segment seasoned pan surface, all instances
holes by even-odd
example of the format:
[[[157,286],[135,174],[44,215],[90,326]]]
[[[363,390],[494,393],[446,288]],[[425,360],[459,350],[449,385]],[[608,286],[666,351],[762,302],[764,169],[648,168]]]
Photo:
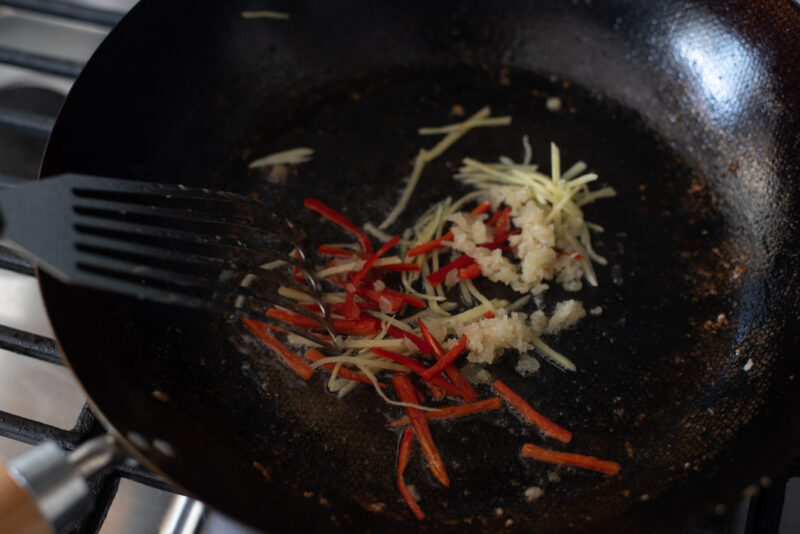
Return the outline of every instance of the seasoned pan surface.
[[[454,483],[449,491],[436,486],[416,453],[407,476],[423,493],[427,529],[515,529],[540,532],[659,528],[727,501],[798,451],[798,308],[798,168],[798,13],[791,5],[777,2],[731,5],[725,10],[704,3],[666,2],[651,6],[612,3],[512,2],[490,7],[481,3],[290,3],[290,21],[242,19],[248,1],[212,6],[144,1],[111,33],[73,88],[49,144],[41,175],[73,171],[132,178],[166,180],[258,193],[309,229],[311,246],[338,235],[300,209],[304,196],[315,195],[361,223],[381,220],[395,201],[416,151],[430,141],[415,134],[419,126],[446,123],[453,104],[473,111],[485,105],[514,117],[512,127],[472,132],[428,169],[403,223],[409,224],[431,203],[460,190],[450,177],[461,158],[521,157],[521,135],[530,134],[536,160],[547,165],[550,140],[559,144],[566,165],[583,158],[619,196],[587,208],[587,217],[608,229],[595,243],[610,265],[599,270],[600,285],[579,294],[587,307],[603,306],[603,314],[552,341],[580,367],[573,375],[546,365],[534,378],[523,379],[513,372],[513,354],[491,371],[576,435],[569,449],[620,461],[623,470],[617,478],[553,468],[519,458],[520,444],[541,439],[509,414],[436,425],[433,432]],[[395,492],[394,463],[398,436],[383,426],[402,412],[386,408],[367,387],[338,402],[327,394],[319,377],[304,385],[279,365],[235,321],[62,286],[42,273],[42,290],[59,342],[96,407],[116,430],[135,443],[146,462],[192,493],[241,520],[267,529],[406,529],[414,520]],[[316,156],[283,185],[268,184],[246,164],[256,156],[296,146],[312,146]],[[522,496],[527,486],[543,487],[546,495],[531,505]],[[544,102],[553,95],[562,99],[562,109],[551,113]],[[548,305],[565,296],[554,292]]]

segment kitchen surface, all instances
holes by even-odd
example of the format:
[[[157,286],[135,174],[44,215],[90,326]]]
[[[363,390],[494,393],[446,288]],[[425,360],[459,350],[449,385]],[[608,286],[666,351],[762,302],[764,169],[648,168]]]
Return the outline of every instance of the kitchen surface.
[[[59,1],[0,1],[0,176],[10,175],[33,179],[36,175],[49,128],[76,74],[102,40],[116,20],[136,2],[129,0],[72,0],[69,4]],[[66,440],[100,431],[95,420],[86,411],[84,394],[68,370],[58,363],[51,340],[52,334],[40,296],[37,283],[26,264],[5,253],[0,262],[0,345],[11,350],[0,349],[0,411],[63,430]],[[167,490],[168,484],[146,474],[139,468],[128,466],[105,479],[97,488],[101,498],[97,513],[76,527],[78,532],[95,532],[120,534],[158,532],[246,533],[252,531],[206,509],[199,503]],[[800,533],[800,470],[796,464],[783,479],[766,479],[735,507],[721,510],[717,518],[684,532],[698,534],[727,533]],[[6,460],[26,450],[50,430],[40,426],[20,426],[15,433],[13,424],[4,424],[0,430],[0,458]],[[36,335],[20,337],[19,332]]]

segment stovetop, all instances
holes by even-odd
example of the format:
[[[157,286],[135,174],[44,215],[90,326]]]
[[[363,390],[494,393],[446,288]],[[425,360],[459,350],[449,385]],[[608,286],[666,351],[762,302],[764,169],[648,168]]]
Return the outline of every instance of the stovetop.
[[[110,29],[135,0],[74,0],[70,4],[59,0],[0,0],[0,174],[35,179],[52,123],[76,74]],[[0,248],[0,460],[6,461],[45,437],[55,439],[67,449],[102,430],[86,406],[84,394],[68,370],[62,364],[52,341],[52,334],[30,264]],[[162,532],[246,533],[251,531],[170,490],[169,484],[135,467],[128,466],[113,472],[94,485],[100,502],[89,519],[75,526],[73,532],[129,533]],[[704,524],[685,530],[681,534],[800,533],[800,465],[792,465],[783,479],[763,480],[762,487],[729,510],[722,510]],[[194,513],[204,518],[194,530],[179,530]]]

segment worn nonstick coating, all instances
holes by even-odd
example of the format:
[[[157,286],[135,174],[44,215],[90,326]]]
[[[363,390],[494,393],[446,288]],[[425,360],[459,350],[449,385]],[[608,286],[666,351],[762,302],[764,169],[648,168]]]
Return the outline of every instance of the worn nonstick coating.
[[[579,365],[573,375],[547,365],[532,379],[515,375],[512,354],[490,370],[576,436],[568,448],[544,439],[509,413],[431,425],[453,483],[448,491],[435,485],[416,451],[406,478],[421,492],[428,520],[418,526],[395,490],[396,433],[382,427],[402,411],[385,407],[367,387],[338,402],[325,392],[322,377],[302,384],[232,320],[63,286],[42,273],[42,290],[58,340],[95,406],[120,435],[165,440],[176,454],[137,445],[138,454],[185,489],[236,518],[266,529],[444,530],[631,531],[662,529],[736,499],[741,491],[800,450],[798,237],[800,10],[790,2],[521,2],[222,2],[144,1],[110,34],[77,81],[55,126],[41,175],[72,171],[255,191],[296,217],[312,235],[311,244],[343,237],[300,209],[303,196],[315,195],[360,222],[379,221],[396,198],[418,148],[433,141],[416,135],[417,126],[444,123],[456,103],[471,112],[488,103],[497,114],[513,114],[512,127],[472,132],[427,170],[404,223],[442,196],[459,192],[450,177],[461,157],[521,156],[521,135],[530,134],[536,158],[548,169],[549,140],[560,144],[565,167],[580,158],[620,195],[587,208],[587,217],[608,229],[595,242],[610,266],[598,269],[600,285],[579,294],[587,308],[602,306],[604,312],[550,342]],[[623,471],[615,477],[555,468],[518,457],[524,441],[618,460]],[[315,157],[284,185],[270,185],[245,165],[256,156],[300,145],[314,147]],[[244,20],[242,9],[288,10],[291,20]],[[528,486],[544,487],[545,496],[531,505],[522,496]],[[549,95],[563,99],[560,112],[545,109]]]

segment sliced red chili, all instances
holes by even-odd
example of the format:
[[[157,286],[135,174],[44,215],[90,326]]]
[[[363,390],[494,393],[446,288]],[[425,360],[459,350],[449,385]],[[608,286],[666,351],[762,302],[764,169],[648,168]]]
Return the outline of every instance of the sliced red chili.
[[[615,476],[620,470],[620,465],[616,462],[598,459],[596,457],[550,450],[541,448],[532,444],[528,443],[523,445],[521,455],[553,464],[568,465],[600,472]]]
[[[437,239],[426,242],[411,248],[407,253],[407,257],[414,257],[426,253],[431,252],[441,247],[444,241],[451,241],[454,237],[452,232],[449,231]]]
[[[363,251],[372,254],[373,250],[371,243],[368,236],[345,216],[317,199],[308,197],[304,201],[304,206],[309,209],[315,211],[341,227],[356,235]]]
[[[309,380],[313,374],[313,369],[305,361],[270,334],[264,324],[254,320],[242,317],[242,321],[249,330],[258,337],[295,372],[305,380]]]
[[[473,216],[483,214],[487,212],[491,209],[491,202],[487,201],[481,201],[476,207],[471,210],[469,214]]]
[[[503,234],[508,232],[510,228],[510,217],[511,207],[506,207],[498,213],[499,215],[494,223],[495,234]]]
[[[359,319],[348,319],[330,318],[333,328],[338,332],[344,334],[374,334],[380,330],[380,321],[372,317],[367,317]],[[318,322],[314,320],[294,312],[272,308],[267,311],[265,315],[285,322],[301,328],[315,330],[325,330],[324,326]]]
[[[462,398],[467,402],[472,402],[477,398],[477,394],[469,382],[465,379],[456,366],[451,364],[445,368],[445,372],[450,380],[458,389]],[[446,353],[437,340],[433,336],[421,320],[418,320],[423,339],[431,345],[434,354],[438,360]]]
[[[410,457],[411,447],[413,442],[414,436],[413,432],[411,428],[406,428],[403,433],[398,451],[397,474],[397,482],[399,491],[410,508],[418,520],[425,520],[425,515],[411,494],[406,485],[404,478],[404,472],[407,466]]]
[[[428,421],[434,420],[460,417],[476,413],[500,409],[502,405],[500,396],[472,403],[453,406],[448,406],[435,411],[426,411],[425,416]],[[401,426],[409,423],[408,417],[404,417],[387,425],[387,427]]]
[[[564,443],[569,443],[572,438],[572,433],[554,423],[544,416],[539,413],[526,401],[502,382],[497,379],[492,386],[508,403],[521,412],[525,419],[537,426],[546,436],[556,439]]]
[[[410,421],[415,434],[428,461],[428,465],[431,471],[440,483],[445,487],[450,487],[450,482],[444,464],[435,445],[423,411],[417,408],[406,406],[405,409]],[[416,404],[416,398],[411,381],[405,374],[396,374],[393,379],[393,385],[400,399],[404,402]]]
[[[338,257],[349,257],[356,256],[359,254],[357,252],[352,250],[332,245],[321,245],[317,250],[319,254],[324,255]]]
[[[425,371],[422,376],[424,380],[429,381],[434,377],[439,375],[447,366],[452,365],[467,347],[468,339],[466,336],[462,336],[456,344],[446,353],[431,367]]]
[[[458,279],[469,280],[476,278],[482,274],[482,271],[480,266],[477,262],[473,262],[459,272]]]
[[[378,268],[385,271],[398,272],[413,272],[420,271],[420,266],[416,264],[412,263],[398,263],[394,264],[381,265]]]
[[[425,366],[413,359],[395,352],[380,348],[373,348],[372,352],[378,355],[389,359],[406,366],[414,373],[421,376],[426,370]],[[456,398],[461,396],[460,390],[453,384],[439,375],[431,380],[431,384],[441,389],[450,396]]]
[[[377,251],[369,257],[359,271],[355,273],[350,283],[354,289],[348,291],[345,306],[345,316],[350,319],[354,319],[358,317],[360,312],[355,300],[356,289],[360,286],[362,280],[372,268],[379,258],[385,254],[401,240],[400,236],[395,236],[386,243]]]
[[[431,355],[432,349],[428,343],[411,332],[406,331],[394,326],[390,326],[387,330],[387,334],[397,339],[404,338],[408,339],[419,349],[421,353],[427,356]]]

